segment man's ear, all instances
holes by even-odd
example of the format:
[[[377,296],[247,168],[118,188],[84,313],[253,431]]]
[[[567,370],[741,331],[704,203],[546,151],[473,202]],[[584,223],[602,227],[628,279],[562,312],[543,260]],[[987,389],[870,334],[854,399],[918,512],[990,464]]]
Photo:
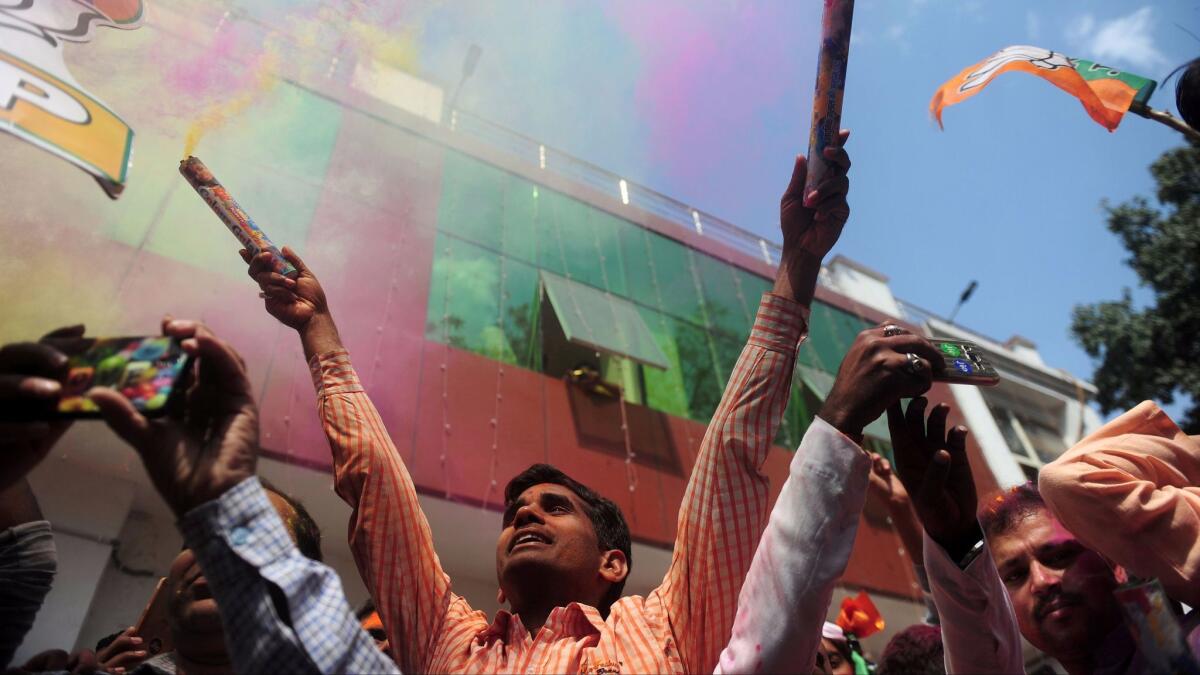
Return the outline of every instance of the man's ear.
[[[601,555],[599,572],[601,577],[609,583],[616,584],[625,580],[629,572],[628,562],[625,555],[622,551],[615,549],[604,551]]]
[[[501,587],[497,592],[497,602],[500,606],[504,606],[507,602],[505,594]]]

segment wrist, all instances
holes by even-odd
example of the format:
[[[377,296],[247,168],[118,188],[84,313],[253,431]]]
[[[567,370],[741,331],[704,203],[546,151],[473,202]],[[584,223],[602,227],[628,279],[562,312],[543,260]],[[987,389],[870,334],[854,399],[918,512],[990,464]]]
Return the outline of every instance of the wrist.
[[[858,443],[862,442],[864,425],[855,421],[852,414],[839,407],[825,404],[818,413],[819,417],[844,435]]]
[[[785,245],[776,276],[773,292],[806,306],[811,305],[821,265],[821,259],[805,250],[792,250]]]
[[[305,325],[297,329],[304,348],[306,359],[311,359],[313,356],[342,348],[342,343],[336,325],[328,311],[315,314]]]
[[[936,534],[929,532],[930,538],[944,550],[952,561],[959,562],[980,542],[984,539],[982,531],[977,521],[973,521],[969,526],[960,528],[956,531]]]

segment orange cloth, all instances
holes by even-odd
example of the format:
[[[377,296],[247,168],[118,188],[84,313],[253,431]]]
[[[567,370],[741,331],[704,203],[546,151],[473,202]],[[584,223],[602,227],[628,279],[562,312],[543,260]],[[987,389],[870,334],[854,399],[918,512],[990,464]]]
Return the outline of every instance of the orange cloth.
[[[979,93],[999,74],[1011,71],[1021,71],[1042,78],[1079,99],[1092,119],[1110,131],[1116,130],[1138,91],[1115,79],[1085,79],[1076,69],[1074,60],[1058,52],[1031,46],[1010,46],[965,69],[942,85],[935,93],[930,103],[930,111],[942,127],[942,110],[947,106],[956,104]]]
[[[841,604],[839,615],[836,620],[836,624],[846,633],[851,634],[860,639],[868,637],[884,629],[886,625],[882,616],[868,594],[861,590],[857,596],[844,598]]]
[[[451,590],[451,580],[442,569],[412,480],[377,411],[366,394],[344,350],[317,355],[310,362],[322,422],[333,453],[336,492],[352,507],[349,540],[358,568],[375,601],[396,660],[403,672],[550,673],[585,673],[712,672],[730,636],[740,589],[768,517],[769,481],[762,468],[786,407],[798,345],[806,330],[808,309],[781,297],[765,293],[750,336],[702,442],[678,517],[678,530],[671,564],[662,584],[646,596],[623,596],[603,619],[596,608],[576,603],[554,609],[537,635],[531,635],[516,616],[501,610],[492,622]]]
[[[1139,576],[1159,578],[1170,597],[1194,607],[1200,606],[1200,443],[1183,432],[1154,402],[1146,401],[1100,428],[1040,471],[1039,490],[1054,514],[1079,540]]]

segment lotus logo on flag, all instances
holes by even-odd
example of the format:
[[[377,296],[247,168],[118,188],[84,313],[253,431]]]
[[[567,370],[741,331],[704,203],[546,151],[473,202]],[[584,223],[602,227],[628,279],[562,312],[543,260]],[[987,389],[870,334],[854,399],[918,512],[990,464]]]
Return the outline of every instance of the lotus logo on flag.
[[[6,131],[65,159],[93,175],[110,197],[116,199],[124,188],[130,162],[133,131],[123,120],[79,85],[67,69],[63,56],[63,42],[85,43],[92,39],[94,29],[99,26],[133,30],[141,25],[144,15],[144,0],[0,0],[0,130]]]

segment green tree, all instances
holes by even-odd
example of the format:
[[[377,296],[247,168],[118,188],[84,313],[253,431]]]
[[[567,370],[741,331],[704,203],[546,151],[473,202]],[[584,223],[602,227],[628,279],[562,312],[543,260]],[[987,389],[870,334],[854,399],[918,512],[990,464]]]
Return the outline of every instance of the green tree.
[[[1109,229],[1120,238],[1130,254],[1126,262],[1138,275],[1142,284],[1152,292],[1154,299],[1143,308],[1135,305],[1127,288],[1120,300],[1075,307],[1072,328],[1075,339],[1098,364],[1093,379],[1099,390],[1097,401],[1104,412],[1129,408],[1148,398],[1170,404],[1179,396],[1190,397],[1191,405],[1180,425],[1191,433],[1200,432],[1200,146],[1188,146],[1165,152],[1150,168],[1158,185],[1156,206],[1142,196],[1113,207],[1105,203]]]

